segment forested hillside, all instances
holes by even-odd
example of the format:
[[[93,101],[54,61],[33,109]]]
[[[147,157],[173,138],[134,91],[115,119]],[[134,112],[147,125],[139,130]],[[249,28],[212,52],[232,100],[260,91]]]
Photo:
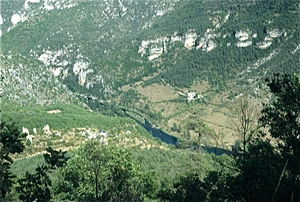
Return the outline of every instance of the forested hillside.
[[[0,201],[168,201],[300,201],[300,155],[299,112],[300,37],[299,1],[295,0],[102,0],[1,0],[0,27],[0,104],[1,109],[0,120]]]
[[[126,84],[130,84],[154,73],[162,72],[146,83],[159,82],[163,79],[172,85],[179,87],[190,87],[195,80],[208,80],[210,84],[224,86],[230,80],[246,83],[250,80],[255,84],[263,77],[278,71],[288,73],[298,72],[299,44],[299,23],[298,16],[299,9],[297,1],[285,1],[281,0],[271,1],[193,1],[159,1],[138,1],[134,3],[130,1],[92,1],[86,2],[78,1],[71,1],[67,3],[63,1],[44,2],[36,1],[18,1],[18,4],[10,1],[2,1],[2,15],[3,20],[1,42],[2,40],[2,54],[18,54],[40,60],[65,84],[74,92],[90,95],[103,99],[121,93],[119,88]]]

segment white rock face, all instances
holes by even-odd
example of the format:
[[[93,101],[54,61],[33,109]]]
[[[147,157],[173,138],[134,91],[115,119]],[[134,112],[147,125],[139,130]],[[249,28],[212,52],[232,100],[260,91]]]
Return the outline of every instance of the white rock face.
[[[52,110],[46,112],[49,114],[56,114],[61,113],[61,111],[57,109],[58,110]]]
[[[0,30],[0,39],[2,35],[2,30]]]
[[[141,53],[141,57],[142,56],[147,52],[147,48],[153,49],[154,48],[167,47],[168,38],[166,37],[160,37],[162,38],[158,38],[154,40],[152,40],[142,41],[142,45],[139,48],[138,54],[139,53]],[[155,50],[154,51],[155,53]]]
[[[192,48],[195,44],[195,42],[197,38],[197,34],[195,33],[188,33],[187,35],[186,33],[184,45],[187,49],[192,49]]]
[[[37,130],[38,129],[34,128],[33,129],[34,134],[37,134]]]
[[[0,25],[4,24],[3,23],[3,20],[1,14],[0,16]]]
[[[85,84],[86,80],[86,78],[87,72],[80,72],[78,76],[78,83],[83,86]]]
[[[15,25],[21,21],[21,16],[18,14],[13,14],[12,18],[11,16],[11,21],[13,25]]]
[[[150,61],[161,56],[163,52],[167,52],[168,50],[168,43],[169,41],[172,46],[173,43],[178,42],[183,43],[184,47],[190,50],[193,49],[196,43],[195,43],[197,39],[198,35],[192,31],[194,30],[190,30],[183,36],[178,36],[176,31],[171,37],[163,37],[152,40],[142,41],[142,43],[138,51],[141,55],[141,57],[148,52],[149,52],[150,56],[148,58]],[[221,33],[216,34],[214,33],[209,33],[213,30],[208,29],[205,34],[204,36],[196,47],[197,50],[201,48],[204,51],[208,52],[212,50],[217,47],[217,45],[212,39],[216,37],[220,37]]]
[[[154,59],[159,57],[163,52],[163,48],[161,47],[157,47],[159,48],[154,48],[150,49],[150,56],[148,57],[150,61]]]
[[[202,49],[202,51],[204,51],[208,52],[212,50],[217,46],[216,43],[215,44],[212,40],[208,39],[202,38],[200,42],[199,41],[199,45],[196,47],[197,51],[198,49]]]
[[[50,58],[48,54],[46,53],[41,54],[43,55],[39,55],[41,56],[37,59],[42,62],[47,66],[51,64],[50,63],[49,58]]]
[[[65,66],[69,64],[69,62],[65,60],[62,62],[62,66]]]
[[[268,36],[267,35],[264,39],[264,41],[272,41],[274,39],[272,38]]]
[[[248,40],[249,37],[247,36],[243,36],[239,38],[239,41],[243,41]]]
[[[215,34],[210,32],[213,30],[207,29],[206,34],[205,32],[204,37],[202,37],[198,45],[197,47],[196,45],[196,50],[201,49],[203,51],[209,52],[210,51],[217,47],[217,44],[211,39],[217,38],[215,37],[220,37],[220,34]]]
[[[246,47],[252,45],[252,41],[239,41],[241,42],[237,42],[236,45],[238,47]]]
[[[189,101],[193,100],[196,95],[194,92],[189,92],[191,93],[187,93],[187,100]]]
[[[207,45],[206,50],[208,52],[212,50],[217,46],[216,43],[215,43],[211,40],[207,42],[209,43],[205,44]],[[205,50],[204,48],[203,50]]]
[[[278,29],[275,29],[271,30],[267,30],[267,35],[268,33],[270,37],[275,38],[276,38],[281,36],[283,32]]]
[[[223,20],[224,23],[229,19],[230,13],[224,17],[224,22]]]
[[[239,39],[240,41],[244,41],[248,39],[249,38],[249,34],[246,32],[241,30],[235,33],[235,38]]]
[[[200,41],[198,45],[197,47],[196,45],[196,50],[197,50],[203,47],[205,42],[204,39]]]
[[[263,41],[265,42],[260,42],[256,43],[256,47],[260,48],[261,49],[265,49],[269,47],[270,45],[271,47],[272,42],[270,41]]]
[[[49,50],[45,51],[43,54],[42,53],[38,59],[39,60],[45,64],[47,66],[51,65],[55,65],[62,66],[62,64],[57,63],[57,57],[60,57],[63,53],[67,53],[62,50],[54,51],[50,51]]]
[[[33,141],[34,136],[33,135],[29,135],[29,134],[26,136],[26,140],[29,140],[31,143],[32,145]]]
[[[45,125],[47,126],[44,126],[43,130],[45,134],[50,135],[52,134],[50,130],[50,129],[49,125]]]
[[[157,14],[155,15],[160,16],[164,15],[165,12],[161,10],[157,10]]]
[[[23,6],[25,10],[28,10],[30,8],[27,1],[25,1],[24,6]]]
[[[53,135],[54,134],[57,136],[61,137],[61,132],[59,131],[55,131],[57,130],[53,131]]]
[[[177,41],[183,43],[184,40],[183,40],[181,36],[177,36],[177,32],[176,31],[172,37],[171,35],[171,43],[173,43]]]
[[[85,132],[87,132],[89,136],[87,137],[90,139],[92,139],[97,138],[97,134],[94,132],[90,130],[90,128]]]
[[[68,75],[68,69],[64,69],[66,70],[63,70],[63,74],[62,79],[66,78]]]
[[[51,3],[50,4],[51,0],[45,0],[44,5],[44,9],[49,10],[53,10],[54,8],[54,7]]]
[[[83,62],[81,59],[80,61],[76,61],[76,62],[73,67],[73,71],[75,75],[80,74],[78,73],[88,68],[88,64],[89,66],[88,62]]]
[[[300,44],[298,44],[296,48],[294,48],[296,49],[292,51],[292,55],[293,54],[299,50],[300,48]]]
[[[53,69],[51,70],[55,76],[59,76],[61,72],[62,68],[60,66],[59,68]]]
[[[27,128],[23,127],[22,128],[22,133],[29,135],[29,130]]]

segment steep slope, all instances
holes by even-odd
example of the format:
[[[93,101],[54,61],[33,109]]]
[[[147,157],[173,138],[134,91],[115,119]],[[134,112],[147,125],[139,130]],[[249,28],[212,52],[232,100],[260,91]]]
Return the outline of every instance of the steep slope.
[[[299,53],[296,49],[299,44],[299,26],[297,1],[247,1],[242,3],[238,1],[145,1],[74,1],[49,1],[28,0],[15,2],[2,1],[2,50],[5,55],[9,51],[20,53],[25,56],[30,56],[41,61],[55,70],[54,74],[64,80],[65,84],[74,91],[92,95],[103,98],[108,97],[118,92],[119,87],[139,80],[157,71],[158,67],[164,71],[151,82],[161,81],[161,77],[177,87],[189,87],[196,78],[209,80],[211,84],[223,84],[228,79],[239,79],[245,70],[252,69],[243,81],[253,79],[265,72],[270,73],[283,70],[288,73],[299,71],[296,64]]]
[[[71,0],[23,0],[17,1],[1,0],[1,48],[2,60],[1,69],[5,81],[1,84],[3,89],[8,89],[17,95],[4,90],[4,95],[20,103],[50,103],[54,100],[65,101],[74,100],[75,96],[91,108],[105,114],[145,118],[156,124],[162,123],[166,129],[175,122],[182,122],[194,108],[210,107],[205,113],[212,113],[216,110],[223,111],[220,116],[232,116],[228,107],[231,101],[246,93],[260,99],[266,97],[264,78],[276,73],[299,73],[300,42],[299,29],[299,2],[295,0],[276,0],[272,1],[264,0],[257,1],[221,0],[206,1],[202,0],[160,0],[105,0],[93,1]],[[15,79],[9,69],[19,72],[17,77],[25,76],[22,83]],[[50,86],[43,94],[38,85]],[[36,93],[46,102],[34,99]],[[38,75],[44,71],[44,76],[35,78],[30,75]],[[26,96],[20,97],[20,92],[27,92]],[[191,106],[185,104],[197,100]],[[228,124],[222,121],[221,127]],[[10,82],[19,84],[9,86]],[[211,114],[210,119],[216,121]],[[32,90],[29,90],[32,82]]]
[[[91,93],[99,97],[105,97],[104,94],[112,95],[119,86],[123,85],[136,78],[147,75],[155,70],[148,63],[144,64],[134,60],[139,58],[132,45],[131,41],[128,37],[134,35],[148,26],[164,13],[172,9],[176,1],[140,1],[136,2],[127,0],[123,1],[48,1],[35,1],[36,3],[25,1],[24,6],[16,13],[12,14],[12,9],[18,5],[11,5],[11,1],[2,1],[2,7],[4,11],[2,17],[4,20],[3,29],[9,28],[3,32],[1,39],[2,41],[2,50],[5,55],[10,51],[16,52],[28,57],[30,56],[41,61],[46,65],[54,69],[56,76],[66,75],[65,82],[72,90],[87,93]],[[128,72],[137,72],[136,75]],[[84,89],[80,87],[84,85]]]
[[[15,104],[23,106],[40,105],[45,105],[57,103],[64,103],[75,102],[76,99],[72,92],[55,77],[51,70],[38,60],[27,58],[21,55],[16,55],[10,54],[8,55],[2,55],[0,63],[1,69],[1,81],[0,86],[1,94],[2,98],[1,103],[6,103]]]

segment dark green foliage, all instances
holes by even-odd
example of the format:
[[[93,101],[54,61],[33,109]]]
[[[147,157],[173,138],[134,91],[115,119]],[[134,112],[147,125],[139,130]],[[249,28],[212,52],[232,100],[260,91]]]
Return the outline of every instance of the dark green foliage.
[[[177,125],[174,121],[172,128],[170,129],[174,132],[177,131]]]
[[[142,150],[138,149],[132,153],[139,163],[140,163],[142,172],[153,177],[150,178],[153,183],[150,187],[145,194],[150,198],[155,199],[159,198],[165,200],[170,199],[170,197],[174,197],[175,183],[177,187],[179,181],[186,176],[188,171],[192,173],[199,173],[199,179],[201,179],[205,174],[206,169],[211,166],[210,163],[212,163],[209,155],[202,158],[197,153],[189,151],[177,150],[163,150],[156,148],[149,149],[144,149]]]
[[[299,180],[300,172],[300,80],[298,75],[282,75],[284,76],[275,75],[272,79],[267,81],[268,86],[275,97],[273,102],[265,106],[262,112],[262,117],[260,120],[263,126],[269,128],[269,132],[272,137],[277,140],[277,145],[284,162],[288,160],[286,171],[290,184],[288,185],[289,189],[287,196],[293,196],[295,201],[300,200],[300,195],[298,190],[300,189],[300,178]]]
[[[49,202],[51,199],[51,195],[50,191],[51,181],[47,173],[48,169],[48,167],[44,165],[40,166],[39,165],[37,169],[36,167],[36,172],[35,174],[31,174],[27,172],[26,173],[24,177],[18,180],[18,186],[16,187],[16,191],[20,194],[19,199],[24,202],[29,202],[33,201],[42,202]]]
[[[246,152],[236,153],[234,154],[235,162],[235,167],[239,173],[235,176],[229,175],[228,174],[224,180],[228,189],[230,200],[253,201],[271,201],[272,197],[284,163],[281,158],[279,154],[271,144],[269,141],[264,141],[258,138],[250,142]],[[219,188],[219,189],[223,189],[221,183]]]
[[[65,163],[69,159],[65,157],[66,152],[58,151],[54,150],[50,147],[49,147],[46,149],[48,153],[44,154],[44,158],[47,164],[38,165],[38,166],[35,170],[36,172],[32,174],[27,171],[23,178],[18,179],[18,184],[16,190],[19,194],[19,199],[24,202],[29,202],[33,201],[42,202],[46,202],[50,201],[52,197],[50,189],[51,187],[51,180],[48,174],[55,168],[62,167]]]
[[[213,201],[270,201],[299,201],[300,197],[299,193],[300,187],[299,177],[300,173],[300,157],[299,152],[300,144],[299,131],[300,89],[300,84],[298,75],[291,76],[287,75],[282,76],[278,75],[274,75],[272,79],[267,81],[268,86],[275,97],[270,103],[265,105],[262,111],[262,116],[260,120],[261,125],[265,127],[269,130],[270,137],[277,141],[271,143],[270,138],[261,132],[251,141],[247,145],[246,150],[242,149],[238,144],[233,151],[234,169],[230,172],[224,172],[217,175],[221,177],[221,182],[215,180],[215,185],[211,184],[210,188],[216,190],[210,193],[209,199]],[[209,176],[216,175],[212,172]],[[212,181],[208,178],[208,182]]]
[[[169,189],[162,189],[158,194],[159,198],[163,201],[176,201],[187,202],[200,201],[204,201],[206,197],[206,194],[202,188],[202,182],[199,178],[199,175],[196,173],[188,173],[185,175],[181,176],[179,180],[178,181],[174,183],[174,187],[168,190]]]
[[[181,124],[179,124],[177,131],[179,133],[183,132],[182,131]]]
[[[67,157],[65,157],[66,151],[60,151],[62,150],[56,151],[58,150],[53,150],[52,147],[49,147],[45,150],[49,153],[44,154],[43,156],[45,160],[49,167],[50,168],[52,169],[56,167],[57,168],[61,167],[70,159]]]
[[[69,161],[66,166],[61,172],[61,176],[58,180],[55,190],[60,200],[85,201],[143,201],[142,193],[144,184],[142,174],[139,167],[132,158],[129,150],[114,146],[106,146],[95,140],[93,141],[89,141],[80,148],[77,153],[76,156]]]
[[[26,134],[21,134],[18,129],[15,125],[6,125],[6,123],[1,121],[0,126],[0,189],[1,193],[0,200],[3,200],[8,192],[10,192],[12,184],[13,184],[13,178],[15,177],[10,170],[10,167],[13,162],[13,159],[11,158],[11,154],[21,153],[24,149],[25,147],[21,141],[21,140],[25,135]]]

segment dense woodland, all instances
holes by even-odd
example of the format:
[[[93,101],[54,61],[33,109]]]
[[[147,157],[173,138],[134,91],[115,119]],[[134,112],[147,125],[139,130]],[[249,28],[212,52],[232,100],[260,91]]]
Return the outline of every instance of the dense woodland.
[[[273,95],[272,100],[264,105],[258,127],[251,127],[252,113],[247,102],[241,102],[241,122],[240,141],[232,148],[231,153],[218,156],[197,151],[175,148],[167,150],[159,149],[146,149],[127,147],[120,147],[110,144],[106,145],[95,139],[83,143],[79,148],[67,153],[48,148],[43,156],[38,156],[28,159],[13,161],[13,155],[22,152],[25,147],[23,141],[24,135],[20,133],[16,126],[1,122],[1,166],[0,185],[2,201],[122,201],[278,201],[300,201],[300,123],[299,119],[300,109],[300,78],[297,74],[289,76],[274,75],[267,83]],[[202,124],[192,123],[190,128],[200,133]],[[21,169],[29,163],[31,169],[35,164],[36,168],[26,172]]]

